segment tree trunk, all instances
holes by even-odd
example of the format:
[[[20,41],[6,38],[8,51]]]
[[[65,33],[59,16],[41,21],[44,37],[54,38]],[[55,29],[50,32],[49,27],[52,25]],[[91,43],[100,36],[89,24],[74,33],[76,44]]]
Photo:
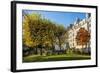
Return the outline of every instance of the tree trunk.
[[[83,52],[83,44],[82,44],[81,55]]]
[[[38,54],[38,50],[36,45],[36,52],[35,50],[36,54]]]
[[[51,43],[52,47],[52,56],[54,53],[54,48],[55,50],[53,43]]]
[[[59,43],[60,51],[61,49],[61,44],[60,37],[58,37]]]
[[[42,55],[42,48],[41,46],[40,54]]]

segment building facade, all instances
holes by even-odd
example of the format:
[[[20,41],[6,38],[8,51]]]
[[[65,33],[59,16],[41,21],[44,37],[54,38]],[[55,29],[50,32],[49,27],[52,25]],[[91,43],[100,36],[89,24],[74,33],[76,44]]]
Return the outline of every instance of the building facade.
[[[86,18],[82,20],[79,19],[79,18],[73,23],[75,24],[70,24],[70,26],[68,28],[68,40],[69,46],[70,48],[81,49],[83,47],[80,45],[78,45],[77,41],[76,43],[76,38],[77,32],[78,32],[80,28],[84,28],[86,30],[91,34],[91,15],[90,14],[86,14]],[[90,47],[90,41],[88,44],[88,47]],[[84,44],[83,49],[85,46]]]

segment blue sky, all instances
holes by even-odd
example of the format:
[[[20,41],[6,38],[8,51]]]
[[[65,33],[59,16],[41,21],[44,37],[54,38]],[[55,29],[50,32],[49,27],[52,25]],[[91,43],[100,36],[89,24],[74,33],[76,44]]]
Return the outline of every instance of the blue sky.
[[[51,11],[43,11],[29,10],[23,10],[23,12],[28,13],[39,13],[40,14],[47,19],[48,19],[56,23],[63,25],[65,27],[69,26],[69,25],[74,23],[77,18],[83,19],[86,18],[86,13],[74,12],[65,12]]]

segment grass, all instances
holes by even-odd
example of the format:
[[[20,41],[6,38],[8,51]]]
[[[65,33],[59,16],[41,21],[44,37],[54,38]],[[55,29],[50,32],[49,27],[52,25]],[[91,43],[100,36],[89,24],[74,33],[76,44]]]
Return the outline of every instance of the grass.
[[[92,58],[88,55],[84,55],[70,54],[64,54],[62,55],[55,55],[47,56],[33,55],[25,57],[23,57],[23,62],[38,62],[51,61],[62,61],[67,60],[65,61],[70,60],[85,60],[90,59]]]

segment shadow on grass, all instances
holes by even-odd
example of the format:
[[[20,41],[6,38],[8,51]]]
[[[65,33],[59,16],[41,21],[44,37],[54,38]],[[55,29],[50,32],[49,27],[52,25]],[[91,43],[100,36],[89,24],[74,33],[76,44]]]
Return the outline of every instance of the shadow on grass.
[[[89,56],[75,55],[59,55],[47,56],[43,56],[35,55],[37,56],[32,56],[24,57],[23,59],[23,63],[28,62],[41,62],[54,61],[62,61],[67,60],[65,61],[74,60],[84,60],[91,59],[91,57]]]

